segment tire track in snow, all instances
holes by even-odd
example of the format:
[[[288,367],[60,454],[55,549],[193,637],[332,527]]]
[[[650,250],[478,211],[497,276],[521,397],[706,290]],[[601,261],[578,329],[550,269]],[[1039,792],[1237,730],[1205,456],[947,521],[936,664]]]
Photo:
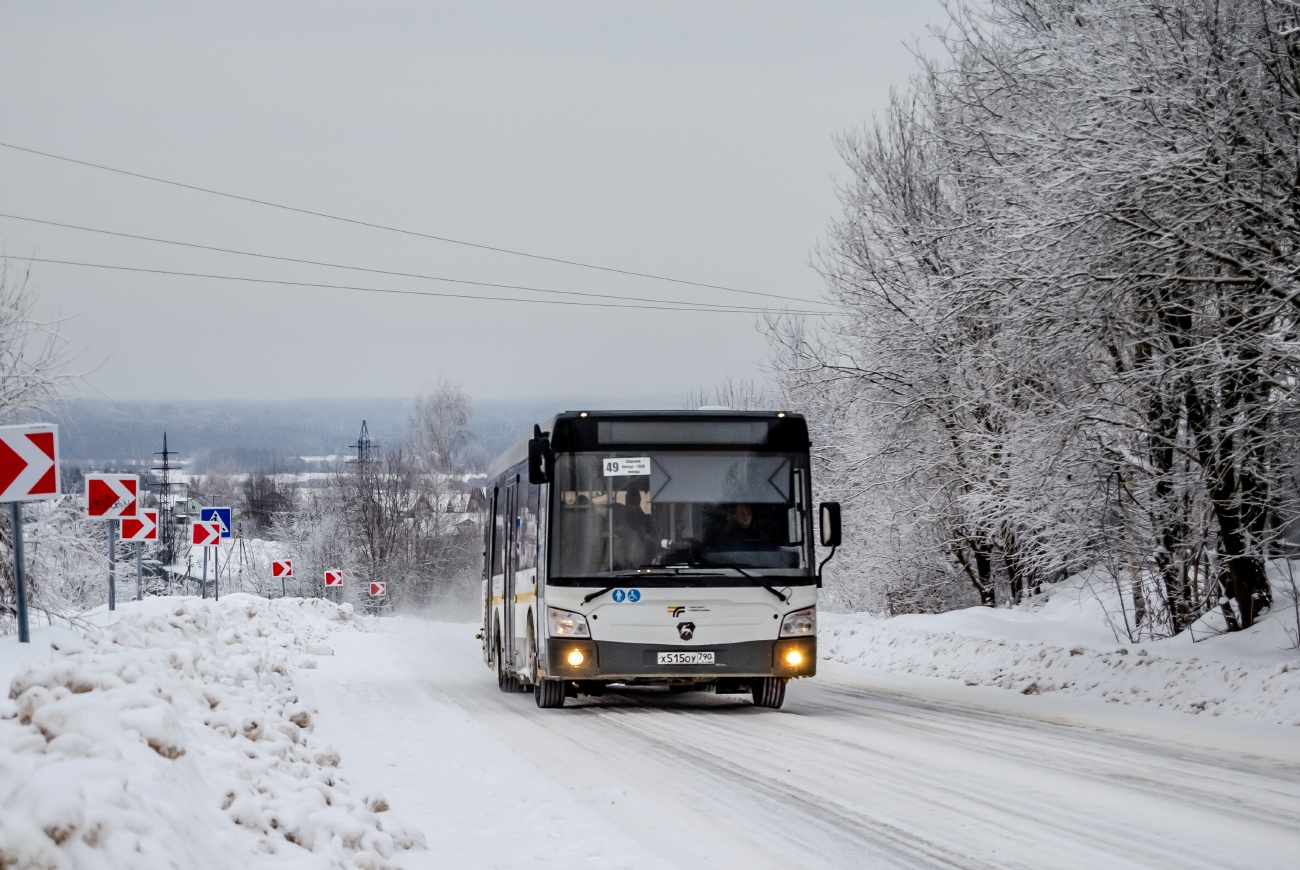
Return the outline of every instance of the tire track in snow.
[[[538,710],[528,695],[501,695],[460,629],[406,635],[421,661],[429,662],[412,688],[455,707],[597,813],[596,817],[665,856],[665,865],[779,867],[1223,867],[1247,861],[1254,867],[1291,867],[1300,845],[1300,767],[1162,743],[1156,740],[1001,712],[963,703],[821,679],[794,684],[784,711],[756,710],[745,699],[620,689],[555,710]]]
[[[1156,837],[1148,842],[1125,827],[1122,837],[1097,828],[1094,818],[1075,819],[1058,815],[1046,826],[1038,818],[1043,804],[997,787],[998,783],[957,775],[937,775],[905,755],[882,752],[879,748],[826,735],[818,743],[820,750],[839,749],[834,755],[841,781],[876,784],[888,789],[899,809],[888,816],[897,820],[889,827],[926,846],[912,853],[894,849],[895,866],[1011,866],[1036,867],[1052,866],[1221,867],[1217,861],[1202,861],[1193,855],[1180,855],[1171,859],[1169,843]],[[951,838],[948,825],[936,824],[939,809],[947,810],[951,820],[967,819],[978,823],[967,825],[964,832],[984,830],[1004,832],[1008,818],[1019,821],[1018,837],[1048,855],[1070,855],[1063,866],[1042,855],[1026,862],[997,856],[997,840],[968,836],[965,849]],[[805,743],[816,736],[806,732],[815,717],[760,713],[765,730],[787,730],[789,739],[777,741],[771,733],[756,738],[764,742]],[[739,735],[728,733],[716,745],[733,757],[752,748]],[[852,822],[872,819],[872,809],[848,806],[839,815],[851,822],[838,831],[841,836],[852,829]],[[928,819],[930,834],[907,832],[902,804],[915,819]],[[825,795],[816,804],[843,806],[853,795]],[[809,780],[827,780],[829,771],[824,768],[807,771]],[[648,705],[675,716],[690,716],[692,712],[660,707],[651,700]],[[992,864],[985,863],[975,845],[981,845]],[[922,854],[938,859],[939,863],[922,863]],[[695,716],[701,728],[708,727],[706,718]],[[782,780],[777,789],[788,791],[792,786]]]
[[[975,753],[1008,757],[1051,774],[1084,777],[1103,783],[1122,782],[1153,797],[1166,797],[1172,788],[1178,790],[1180,800],[1216,814],[1236,814],[1243,819],[1276,825],[1282,831],[1300,830],[1300,768],[1271,760],[1220,754],[1061,723],[1047,724],[972,707],[941,704],[894,693],[880,693],[875,703],[864,704],[862,691],[829,684],[824,697],[812,703],[815,708],[858,717],[866,715],[901,728],[925,730],[952,745],[960,745]]]

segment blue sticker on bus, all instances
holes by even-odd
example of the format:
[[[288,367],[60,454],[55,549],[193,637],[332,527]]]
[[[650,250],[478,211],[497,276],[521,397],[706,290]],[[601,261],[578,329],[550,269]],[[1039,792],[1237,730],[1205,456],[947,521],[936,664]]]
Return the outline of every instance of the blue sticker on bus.
[[[613,600],[617,603],[623,602],[626,596],[625,590],[618,589],[613,591],[612,596]]]
[[[628,591],[627,596],[629,602],[634,603],[638,602],[640,600],[641,594],[638,589],[632,589]]]

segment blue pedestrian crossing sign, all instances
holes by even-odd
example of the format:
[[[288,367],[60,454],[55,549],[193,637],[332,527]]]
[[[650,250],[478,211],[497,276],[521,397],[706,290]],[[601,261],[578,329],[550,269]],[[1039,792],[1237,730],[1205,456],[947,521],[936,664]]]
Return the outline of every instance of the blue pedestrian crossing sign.
[[[222,539],[230,538],[232,534],[232,509],[228,507],[205,507],[200,509],[200,521],[206,523],[216,522],[220,524]]]

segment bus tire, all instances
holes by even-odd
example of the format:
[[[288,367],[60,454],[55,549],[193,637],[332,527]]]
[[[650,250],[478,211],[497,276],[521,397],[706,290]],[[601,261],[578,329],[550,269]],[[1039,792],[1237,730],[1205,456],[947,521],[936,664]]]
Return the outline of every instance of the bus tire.
[[[498,686],[500,691],[507,693],[515,693],[519,691],[518,679],[506,672],[505,668],[503,651],[498,637],[496,649],[497,672]]]
[[[787,679],[778,677],[769,677],[751,680],[751,692],[755,706],[773,709],[778,709],[782,707],[785,697]]]
[[[553,679],[539,678],[534,685],[533,690],[536,703],[539,708],[558,708],[564,705],[566,698],[566,685],[565,681]]]

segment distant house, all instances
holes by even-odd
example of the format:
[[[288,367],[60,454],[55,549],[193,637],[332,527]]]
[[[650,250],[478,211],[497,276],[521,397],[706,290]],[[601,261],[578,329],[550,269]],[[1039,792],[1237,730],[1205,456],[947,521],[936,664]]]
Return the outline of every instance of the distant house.
[[[270,518],[270,514],[290,512],[293,508],[293,502],[288,496],[277,491],[271,491],[253,498],[249,505],[249,513],[255,516]]]
[[[413,507],[403,513],[403,518],[408,519],[427,519],[437,510],[425,495],[421,495]]]
[[[474,487],[470,489],[467,497],[463,501],[463,510],[459,512],[470,513],[480,513],[488,510],[488,504],[484,488]],[[451,509],[450,503],[448,507],[449,513]]]

